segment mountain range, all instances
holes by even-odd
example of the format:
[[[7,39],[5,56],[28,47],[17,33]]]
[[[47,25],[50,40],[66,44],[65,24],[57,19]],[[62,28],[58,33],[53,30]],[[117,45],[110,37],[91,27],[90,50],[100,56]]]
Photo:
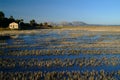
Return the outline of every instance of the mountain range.
[[[49,25],[56,26],[74,26],[72,27],[77,26],[120,26],[120,25],[110,25],[98,24],[90,24],[80,21],[76,21],[70,22],[64,21],[62,22],[56,23],[52,22],[48,22]]]
[[[84,26],[88,25],[88,24],[84,22],[76,21],[71,22],[63,21],[65,22],[56,23],[52,22],[48,22],[49,25],[56,26]]]

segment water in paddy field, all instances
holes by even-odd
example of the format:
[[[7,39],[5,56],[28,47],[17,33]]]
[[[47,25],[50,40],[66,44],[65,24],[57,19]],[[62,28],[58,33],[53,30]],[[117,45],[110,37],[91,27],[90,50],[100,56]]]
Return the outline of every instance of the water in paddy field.
[[[113,75],[117,80],[119,76],[119,74],[118,74],[120,67],[120,33],[116,32],[95,32],[76,30],[40,30],[40,32],[39,33],[29,34],[23,34],[8,36],[1,36],[0,43],[0,72],[5,72],[3,73],[12,72],[54,72],[52,71],[58,72],[65,71],[70,72],[74,71],[81,72],[86,72],[86,71],[90,72],[94,71],[98,71],[98,73],[102,70],[108,73],[104,73],[107,75],[112,73],[116,73]]]

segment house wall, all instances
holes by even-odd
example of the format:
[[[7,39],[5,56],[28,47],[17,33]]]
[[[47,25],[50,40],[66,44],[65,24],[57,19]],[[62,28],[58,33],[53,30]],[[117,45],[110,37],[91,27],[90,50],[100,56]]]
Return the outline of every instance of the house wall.
[[[19,29],[19,25],[17,23],[13,22],[14,23],[9,24],[9,28],[12,29]]]

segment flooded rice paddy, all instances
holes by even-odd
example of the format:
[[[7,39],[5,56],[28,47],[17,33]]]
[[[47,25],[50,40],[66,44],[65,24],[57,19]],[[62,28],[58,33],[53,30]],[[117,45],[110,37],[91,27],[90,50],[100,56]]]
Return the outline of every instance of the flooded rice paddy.
[[[60,29],[56,30],[50,30],[45,29],[47,30],[39,30],[39,32],[35,33],[25,34],[7,35],[1,36],[0,43],[0,80],[9,80],[7,79],[14,80],[120,80],[120,34],[119,32],[99,31],[94,31],[74,30],[64,30]]]

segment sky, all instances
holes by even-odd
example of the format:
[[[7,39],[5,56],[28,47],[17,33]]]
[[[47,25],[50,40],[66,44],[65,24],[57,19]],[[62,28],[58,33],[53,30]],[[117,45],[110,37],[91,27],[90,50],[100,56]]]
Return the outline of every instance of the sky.
[[[24,19],[24,22],[28,22],[32,19],[34,19],[38,22],[61,22],[66,21],[70,22],[75,21],[80,21],[85,22],[89,24],[106,24],[106,25],[110,24],[115,25],[119,25],[120,23],[120,0],[0,0],[0,11],[2,11],[4,12],[6,17],[12,16],[16,19],[20,19],[20,18]]]

